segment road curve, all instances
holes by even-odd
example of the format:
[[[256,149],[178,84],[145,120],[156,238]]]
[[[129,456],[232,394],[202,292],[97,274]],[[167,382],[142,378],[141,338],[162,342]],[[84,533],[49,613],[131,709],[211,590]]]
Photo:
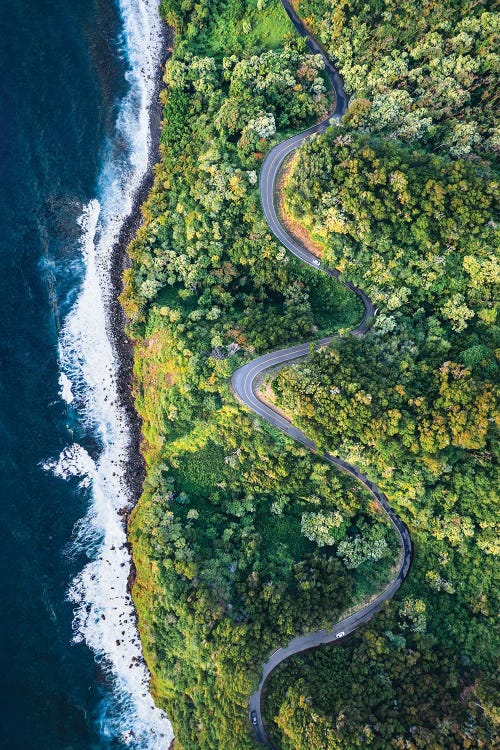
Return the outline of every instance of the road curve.
[[[364,292],[349,282],[344,282],[337,270],[324,267],[316,257],[288,233],[279,220],[275,204],[275,185],[281,167],[286,157],[312,135],[324,132],[332,121],[339,120],[347,108],[347,101],[341,78],[329,60],[322,48],[309,33],[287,0],[280,0],[299,34],[305,37],[311,51],[322,56],[327,74],[336,95],[335,108],[327,119],[275,146],[265,158],[260,175],[260,188],[263,211],[271,230],[278,240],[295,256],[312,267],[337,279],[358,295],[364,305],[364,314],[361,323],[351,331],[351,335],[362,336],[369,329],[377,309]],[[271,673],[278,665],[291,656],[321,645],[335,642],[347,636],[378,612],[385,601],[392,598],[408,574],[411,561],[412,547],[408,529],[391,508],[385,495],[360,470],[328,452],[321,456],[330,463],[358,480],[371,494],[378,506],[388,517],[399,539],[402,552],[398,571],[392,582],[368,605],[335,624],[332,630],[319,630],[295,638],[285,646],[277,648],[263,666],[262,676],[257,690],[250,699],[250,716],[254,715],[256,719],[255,731],[257,740],[271,744],[261,714],[262,693],[265,682]],[[314,442],[284,416],[257,395],[257,384],[267,370],[305,357],[309,354],[311,345],[320,348],[330,343],[336,337],[333,336],[283,349],[260,356],[236,370],[231,377],[232,390],[239,401],[267,422],[313,451],[317,451]]]

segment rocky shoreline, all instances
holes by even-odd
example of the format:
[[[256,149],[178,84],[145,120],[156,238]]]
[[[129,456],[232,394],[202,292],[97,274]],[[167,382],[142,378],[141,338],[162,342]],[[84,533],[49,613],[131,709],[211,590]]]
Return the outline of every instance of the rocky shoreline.
[[[140,186],[134,197],[133,208],[122,227],[117,241],[113,247],[111,267],[111,292],[107,313],[110,337],[117,357],[117,376],[120,405],[125,411],[130,432],[130,441],[125,476],[133,507],[141,494],[145,471],[144,462],[140,449],[142,421],[136,411],[132,394],[134,348],[133,343],[125,332],[127,320],[118,298],[123,288],[122,276],[124,271],[130,264],[127,249],[143,220],[141,208],[148,197],[154,182],[154,166],[159,160],[159,151],[162,117],[162,106],[159,100],[159,94],[164,86],[163,79],[164,66],[171,53],[174,31],[165,22],[162,43],[162,48],[156,78],[154,95],[150,107],[150,144],[148,166]],[[131,508],[124,508],[124,522],[127,523]],[[132,568],[129,580],[129,589],[133,583],[134,572]]]

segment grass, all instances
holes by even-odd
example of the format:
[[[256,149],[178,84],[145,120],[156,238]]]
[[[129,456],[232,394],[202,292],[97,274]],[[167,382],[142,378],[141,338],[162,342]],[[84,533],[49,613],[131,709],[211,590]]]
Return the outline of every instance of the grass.
[[[226,0],[216,18],[213,18],[207,29],[196,34],[196,43],[192,43],[191,47],[204,55],[210,55],[218,57],[244,53],[258,54],[267,50],[282,48],[285,38],[293,32],[293,27],[279,0],[263,0],[261,9],[258,8],[258,0],[251,0],[244,7],[240,0]]]
[[[272,2],[260,12],[256,13],[256,25],[250,32],[249,36],[254,46],[264,45],[272,49],[282,48],[285,37],[293,32],[293,27],[280,2]],[[255,0],[255,6],[257,9],[257,0]]]

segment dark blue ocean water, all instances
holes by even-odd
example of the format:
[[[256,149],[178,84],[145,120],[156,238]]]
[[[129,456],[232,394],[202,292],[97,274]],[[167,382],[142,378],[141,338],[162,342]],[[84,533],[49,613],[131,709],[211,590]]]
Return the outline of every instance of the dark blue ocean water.
[[[75,440],[91,450],[93,437],[59,395],[58,336],[65,317],[75,300],[85,271],[80,244],[81,227],[76,223],[84,207],[96,194],[123,97],[129,87],[124,75],[128,64],[123,50],[122,23],[118,7],[104,0],[3,0],[0,18],[0,542],[0,681],[0,746],[5,750],[58,750],[123,747],[122,741],[102,726],[103,706],[112,706],[114,698],[112,679],[104,674],[85,643],[72,644],[73,604],[66,599],[71,581],[88,560],[85,550],[70,553],[74,524],[88,511],[92,489],[79,487],[78,479],[61,480],[40,466]]]

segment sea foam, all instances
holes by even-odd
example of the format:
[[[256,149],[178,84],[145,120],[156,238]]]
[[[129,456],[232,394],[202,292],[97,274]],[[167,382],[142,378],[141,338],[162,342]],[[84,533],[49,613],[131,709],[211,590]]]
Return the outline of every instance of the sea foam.
[[[81,231],[81,249],[85,269],[79,296],[62,325],[59,346],[61,396],[73,409],[99,445],[98,457],[92,458],[84,447],[76,443],[66,447],[58,458],[44,466],[63,478],[78,477],[91,498],[87,514],[75,527],[74,553],[84,551],[90,560],[72,583],[68,596],[75,603],[74,640],[88,644],[109,678],[113,694],[103,700],[98,721],[103,748],[109,744],[147,750],[167,749],[174,734],[165,713],[155,707],[149,692],[149,675],[143,661],[133,605],[126,586],[131,564],[122,514],[132,505],[125,474],[131,429],[119,399],[117,379],[117,358],[109,332],[108,309],[112,252],[124,222],[132,210],[134,196],[147,169],[150,145],[149,115],[161,53],[161,31],[156,0],[118,0],[123,26],[122,51],[128,62],[127,79],[129,90],[121,103],[114,134],[107,145],[107,156],[99,181],[96,198],[85,207],[79,220]]]

